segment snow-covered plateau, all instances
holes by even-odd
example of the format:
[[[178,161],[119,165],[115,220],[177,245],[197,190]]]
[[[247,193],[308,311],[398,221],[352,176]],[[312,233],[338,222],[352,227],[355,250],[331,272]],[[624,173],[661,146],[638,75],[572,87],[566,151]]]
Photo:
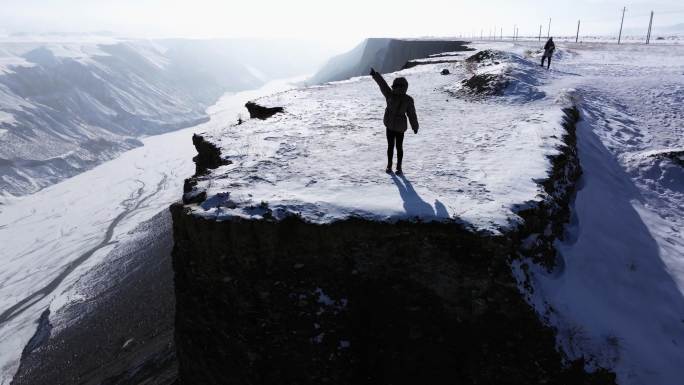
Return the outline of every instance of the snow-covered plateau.
[[[550,71],[539,66],[541,50],[537,42],[481,42],[473,45],[478,51],[489,50],[479,60],[433,63],[427,60],[412,68],[385,75],[390,83],[395,76],[407,77],[421,126],[417,136],[408,130],[404,144],[404,177],[384,174],[386,144],[382,117],[385,101],[369,76],[284,92],[256,100],[259,105],[285,109],[265,120],[252,119],[239,126],[226,126],[201,135],[219,151],[223,165],[195,176],[193,190],[185,194],[187,214],[219,222],[237,219],[277,221],[294,216],[310,224],[332,224],[354,218],[384,222],[411,220],[446,222],[454,220],[490,234],[505,233],[522,223],[518,210],[538,204],[545,198],[540,182],[550,177],[550,157],[558,154],[563,143],[562,107],[577,106],[581,119],[577,127],[577,148],[583,173],[570,206],[573,215],[564,235],[556,243],[558,258],[551,272],[527,259],[523,249],[513,268],[522,290],[542,318],[557,330],[557,345],[571,359],[585,359],[587,369],[606,368],[616,372],[618,384],[677,384],[684,374],[684,242],[682,221],[684,206],[684,172],[682,168],[684,80],[684,48],[679,45],[657,45],[589,43],[559,43]],[[541,234],[532,234],[525,243],[534,243]]]
[[[206,133],[205,139],[219,148],[224,159],[230,162],[197,179],[196,190],[206,191],[208,199],[193,209],[199,215],[220,219],[236,215],[260,218],[264,212],[260,202],[268,202],[268,208],[276,217],[295,213],[314,223],[325,223],[355,216],[385,220],[416,217],[441,220],[457,218],[479,229],[497,231],[519,220],[513,209],[516,205],[539,199],[539,185],[535,181],[547,177],[549,165],[548,157],[557,154],[562,134],[562,108],[572,105],[572,95],[562,90],[546,96],[544,81],[553,76],[533,62],[506,52],[501,59],[468,66],[462,62],[423,65],[391,74],[387,77],[405,76],[409,83],[409,94],[414,96],[421,129],[416,136],[409,129],[405,138],[404,177],[392,177],[384,174],[386,142],[382,119],[385,101],[376,84],[368,76],[276,94],[256,101],[267,107],[283,107],[285,111],[266,120],[253,119],[239,126]],[[460,80],[476,73],[505,73],[511,80],[502,97],[487,99],[476,95],[458,94],[456,88],[461,88]],[[442,68],[449,68],[452,75],[439,75]]]

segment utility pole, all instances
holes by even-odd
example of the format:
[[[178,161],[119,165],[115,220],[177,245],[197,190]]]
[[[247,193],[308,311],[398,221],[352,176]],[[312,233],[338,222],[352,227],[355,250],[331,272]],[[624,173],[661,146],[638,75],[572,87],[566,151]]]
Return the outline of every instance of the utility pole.
[[[578,39],[580,27],[580,20],[578,20],[577,30],[576,39],[576,44],[578,41]]]
[[[513,35],[513,40],[515,40],[516,33],[517,27],[517,26],[518,25],[514,24],[513,34],[512,37]]]
[[[655,12],[651,11],[650,18],[647,35],[646,44],[649,44],[650,42],[652,28],[652,24],[654,13]]]
[[[624,18],[625,10],[626,12],[626,7],[623,7],[621,23],[620,28],[618,40],[618,44],[620,44],[621,40],[621,35],[623,27]]]
[[[542,25],[540,24],[539,32],[539,36],[538,40],[541,41]]]
[[[515,37],[516,35],[516,40],[520,39],[519,38],[519,28],[516,28]]]
[[[550,38],[550,30],[551,22],[551,18],[549,18],[549,20],[547,32],[547,39]]]
[[[503,29],[501,26],[500,31],[500,40],[504,41],[503,40]]]

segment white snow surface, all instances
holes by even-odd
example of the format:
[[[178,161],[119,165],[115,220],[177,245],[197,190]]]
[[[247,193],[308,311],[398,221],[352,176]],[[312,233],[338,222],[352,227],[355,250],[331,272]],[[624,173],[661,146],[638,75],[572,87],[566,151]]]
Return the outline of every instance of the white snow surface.
[[[547,94],[572,87],[583,118],[578,128],[578,148],[583,173],[573,208],[573,217],[565,239],[557,244],[561,258],[558,268],[549,273],[539,267],[531,269],[534,294],[528,299],[559,331],[558,342],[571,358],[586,357],[590,367],[603,366],[615,370],[620,384],[672,385],[681,383],[684,376],[684,184],[684,164],[681,152],[684,146],[684,46],[661,46],[598,44],[560,44],[560,51],[552,66],[555,80],[547,89]]]
[[[201,205],[190,206],[196,215],[222,220],[236,216],[256,219],[264,215],[263,200],[277,217],[294,211],[312,222],[323,223],[355,216],[384,220],[415,217],[438,220],[454,216],[479,229],[496,230],[516,220],[513,206],[539,198],[536,180],[547,176],[549,164],[546,155],[554,154],[559,143],[561,107],[574,103],[583,115],[577,130],[579,158],[583,169],[565,238],[557,243],[560,264],[551,273],[533,264],[530,270],[532,294],[520,287],[543,318],[558,330],[558,345],[570,359],[586,358],[589,371],[600,366],[615,371],[619,385],[674,385],[684,379],[684,153],[684,47],[675,43],[654,45],[559,42],[550,72],[537,67],[541,51],[538,42],[477,43],[476,47],[503,50],[507,59],[498,64],[476,68],[474,72],[504,74],[510,82],[503,97],[455,98],[442,91],[456,91],[472,69],[457,63],[421,66],[386,76],[389,83],[396,76],[407,76],[422,128],[416,137],[409,131],[404,143],[406,180],[383,175],[385,156],[384,128],[381,121],[384,99],[368,77],[287,92],[257,100],[265,106],[284,106],[286,111],[265,121],[254,120],[206,134],[233,163],[215,170],[201,184],[210,198]],[[514,264],[513,271],[523,281],[522,263]],[[438,75],[446,67],[453,75]]]
[[[209,122],[187,129],[143,139],[143,146],[126,152],[113,160],[28,196],[9,198],[0,208],[0,385],[8,385],[17,369],[22,350],[36,330],[37,321],[41,313],[49,306],[54,330],[58,330],[70,321],[53,318],[59,309],[70,302],[89,300],[73,287],[78,283],[82,286],[89,283],[79,282],[80,276],[103,261],[116,243],[130,239],[130,232],[143,222],[151,218],[177,200],[182,191],[183,180],[194,173],[192,158],[196,154],[191,138],[195,132],[229,124],[235,121],[238,114],[248,114],[243,104],[252,98],[293,87],[291,83],[305,79],[301,78],[272,82],[257,90],[226,94],[206,112],[212,117]],[[109,242],[67,274],[49,293],[40,291],[61,276],[81,256],[104,241],[109,228],[112,232]],[[32,299],[4,319],[5,312],[28,297]]]
[[[295,213],[314,223],[326,223],[355,216],[379,220],[413,219],[432,220],[458,219],[475,228],[496,233],[519,220],[513,206],[541,199],[538,181],[547,177],[550,166],[548,156],[557,153],[564,130],[561,125],[563,108],[570,104],[569,99],[551,95],[522,93],[514,85],[501,97],[472,100],[452,96],[448,89],[470,74],[461,62],[423,65],[384,76],[391,85],[393,77],[405,76],[409,83],[409,94],[414,96],[420,127],[418,134],[407,131],[404,142],[404,178],[384,174],[386,159],[386,137],[382,121],[385,101],[377,86],[369,76],[281,93],[256,100],[260,105],[285,107],[285,113],[275,115],[264,121],[252,119],[243,124],[205,133],[205,137],[221,149],[222,155],[233,163],[212,171],[208,178],[199,181],[199,188],[207,191],[208,199],[200,205],[192,206],[195,214],[220,220],[232,217],[261,218],[266,211],[259,205],[266,202],[276,218]],[[497,71],[504,74],[516,69],[543,82],[548,76],[547,71],[511,52],[505,64],[478,67],[475,72]],[[444,76],[439,73],[447,67],[453,75]]]

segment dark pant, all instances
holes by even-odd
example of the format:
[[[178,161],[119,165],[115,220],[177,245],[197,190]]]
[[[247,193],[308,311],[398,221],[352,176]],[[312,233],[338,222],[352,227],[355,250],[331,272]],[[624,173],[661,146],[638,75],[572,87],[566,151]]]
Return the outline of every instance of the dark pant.
[[[397,168],[401,169],[403,154],[403,145],[404,133],[396,132],[397,131],[386,130],[386,135],[388,144],[387,153],[388,163],[388,167],[391,166],[393,157],[393,151],[396,144],[397,151]]]
[[[542,58],[541,65],[543,68],[545,59],[548,59],[548,63],[547,68],[550,68],[551,58],[550,56],[546,57],[548,56],[543,56]]]

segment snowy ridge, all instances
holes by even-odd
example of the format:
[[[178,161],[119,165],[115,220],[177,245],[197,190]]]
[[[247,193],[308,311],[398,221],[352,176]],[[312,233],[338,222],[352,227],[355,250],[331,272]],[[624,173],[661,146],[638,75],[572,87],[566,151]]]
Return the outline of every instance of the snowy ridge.
[[[526,94],[512,98],[471,101],[452,96],[444,90],[468,76],[461,62],[423,65],[391,74],[386,77],[405,76],[409,82],[409,94],[415,97],[421,129],[417,136],[408,130],[405,141],[404,177],[388,176],[383,173],[386,147],[384,128],[381,121],[384,101],[374,82],[366,76],[329,84],[290,91],[257,100],[260,105],[284,107],[285,111],[264,121],[253,119],[242,124],[203,134],[204,138],[219,148],[224,160],[231,162],[196,178],[195,195],[199,191],[206,193],[207,200],[191,207],[196,215],[221,220],[236,217],[258,219],[297,215],[314,223],[325,223],[355,217],[384,221],[418,218],[422,220],[456,220],[464,222],[476,229],[497,232],[521,221],[514,211],[517,204],[541,200],[538,181],[547,178],[550,166],[548,156],[557,154],[562,134],[563,109],[568,103],[555,98],[531,98]],[[532,76],[543,71],[511,56],[505,59],[507,68],[517,69]],[[453,76],[439,75],[442,68],[449,68]],[[519,107],[523,97],[528,97],[523,108]]]
[[[564,237],[556,242],[560,260],[552,272],[533,264],[515,263],[514,269],[523,285],[531,288],[528,299],[542,317],[558,330],[557,342],[570,359],[584,358],[589,369],[603,367],[616,371],[618,384],[675,384],[681,382],[684,364],[684,237],[683,233],[684,171],[682,164],[682,140],[684,88],[681,75],[684,71],[682,47],[593,45],[567,44],[563,58],[556,63],[558,80],[544,88],[547,94],[571,87],[583,119],[578,126],[578,148],[583,174],[576,197],[572,205],[573,214]]]

